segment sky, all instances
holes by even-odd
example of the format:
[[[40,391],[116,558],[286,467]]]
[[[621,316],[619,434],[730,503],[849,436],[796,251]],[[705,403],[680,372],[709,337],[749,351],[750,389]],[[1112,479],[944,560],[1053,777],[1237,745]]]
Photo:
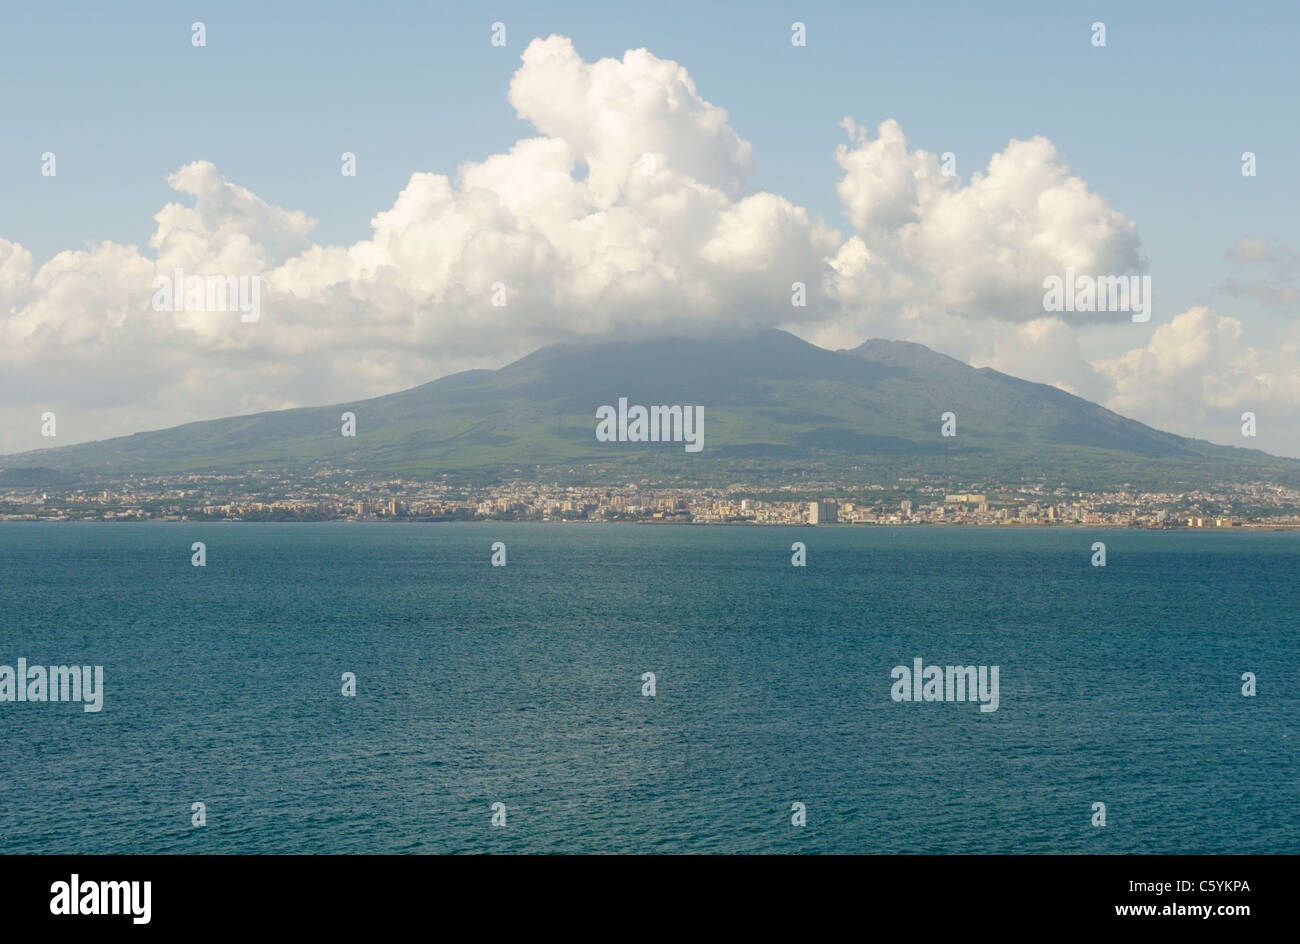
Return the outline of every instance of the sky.
[[[612,336],[782,327],[826,348],[854,347],[870,336],[915,340],[969,362],[1058,386],[1164,430],[1300,457],[1300,182],[1289,162],[1300,150],[1297,4],[1055,3],[853,5],[833,3],[478,4],[226,3],[200,8],[142,2],[119,7],[52,2],[0,13],[0,454],[267,409],[340,402],[392,392],[468,367],[498,367],[546,343]],[[1151,321],[1116,314],[1044,311],[1042,279],[1067,271],[1151,276]],[[247,324],[236,313],[156,311],[153,278],[180,268],[186,274],[260,278],[261,317]],[[45,411],[59,417],[55,440],[40,435]],[[807,285],[807,306],[791,305],[793,282]],[[1242,436],[1243,412],[1255,413],[1257,437]],[[340,173],[343,152],[356,155],[356,176]],[[1242,175],[1244,152],[1255,154],[1255,176]],[[206,46],[192,44],[194,22],[204,23]],[[803,23],[806,45],[792,45],[793,23]]]

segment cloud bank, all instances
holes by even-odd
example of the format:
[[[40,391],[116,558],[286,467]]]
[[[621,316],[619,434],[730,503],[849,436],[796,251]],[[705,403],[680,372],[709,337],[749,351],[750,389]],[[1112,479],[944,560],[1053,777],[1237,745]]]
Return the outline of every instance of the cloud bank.
[[[752,187],[753,149],[730,125],[726,111],[702,98],[685,68],[642,49],[592,63],[583,60],[568,39],[555,36],[530,42],[509,87],[508,102],[538,133],[451,176],[417,171],[389,207],[374,213],[369,238],[345,247],[315,244],[308,214],[271,205],[200,160],[167,178],[180,198],[159,210],[147,250],[108,242],[59,254],[36,270],[30,252],[0,237],[0,396],[10,407],[0,431],[0,453],[41,446],[39,414],[59,410],[59,444],[218,416],[378,395],[471,366],[496,366],[545,344],[585,337],[786,327],[824,346],[853,346],[872,335],[920,341],[976,363],[1061,386],[1148,422],[1187,433],[1222,429],[1223,418],[1250,408],[1297,424],[1296,333],[1267,353],[1242,346],[1239,322],[1207,309],[1193,309],[1139,336],[1146,342],[1111,361],[1091,363],[1081,354],[1078,332],[1099,315],[1044,312],[1042,279],[1067,270],[1113,274],[1144,271],[1137,226],[1077,177],[1047,138],[1011,142],[968,178],[945,173],[941,157],[910,147],[898,122],[885,120],[873,134],[846,117],[835,185],[849,227],[844,233],[782,196]],[[153,278],[179,268],[189,275],[257,276],[262,282],[262,319],[242,324],[238,313],[153,311]],[[1235,285],[1240,292],[1293,303],[1296,253],[1244,239],[1229,256],[1243,265],[1266,266],[1265,277]],[[806,285],[808,305],[792,306],[793,283]]]

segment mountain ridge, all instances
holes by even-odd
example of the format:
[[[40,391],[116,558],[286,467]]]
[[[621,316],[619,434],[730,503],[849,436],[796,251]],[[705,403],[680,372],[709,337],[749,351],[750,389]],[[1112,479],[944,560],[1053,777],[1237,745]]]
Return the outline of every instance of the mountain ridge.
[[[1300,482],[1300,461],[1185,437],[1152,428],[1052,386],[969,365],[914,342],[871,339],[850,350],[828,351],[774,328],[742,337],[591,341],[546,346],[496,370],[474,369],[366,400],[205,420],[102,440],[0,457],[4,475],[85,479],[137,474],[241,473],[260,468],[307,474],[320,469],[352,469],[368,475],[503,475],[582,466],[596,479],[624,480],[631,473],[674,481],[747,478],[772,482],[799,473],[861,479],[863,472],[970,480],[1024,481],[1049,476],[1080,487],[1125,481],[1196,483],[1224,480]],[[597,443],[595,409],[621,397],[634,404],[698,404],[705,407],[704,451],[686,456],[679,443]],[[339,434],[343,411],[357,414],[356,438]],[[940,436],[940,415],[956,413],[956,437]]]

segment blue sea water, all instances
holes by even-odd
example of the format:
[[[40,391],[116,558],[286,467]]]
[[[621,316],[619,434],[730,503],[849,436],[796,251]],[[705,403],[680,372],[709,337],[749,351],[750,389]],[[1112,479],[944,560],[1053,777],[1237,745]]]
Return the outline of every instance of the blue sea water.
[[[1300,651],[1300,533],[1206,533],[1060,529],[691,527],[569,524],[4,523],[0,528],[0,664],[103,665],[104,710],[86,714],[78,704],[0,703],[0,853],[692,852],[1231,853],[1300,851]],[[1000,666],[1000,707],[891,701],[891,668],[924,662]],[[207,542],[207,567],[191,567],[191,542]],[[489,566],[492,542],[506,542],[508,566]],[[791,567],[791,542],[807,543],[807,567]],[[1091,544],[1106,542],[1108,566],[1091,567]],[[1242,697],[1242,673],[1257,674],[1258,696]],[[342,697],[342,673],[356,673],[357,697]],[[206,803],[207,826],[191,826],[193,802]],[[656,673],[657,696],[642,697],[643,672]],[[1106,827],[1092,827],[1093,802],[1106,803]],[[793,802],[806,804],[807,826],[791,825]],[[491,825],[494,802],[506,804],[506,826]]]

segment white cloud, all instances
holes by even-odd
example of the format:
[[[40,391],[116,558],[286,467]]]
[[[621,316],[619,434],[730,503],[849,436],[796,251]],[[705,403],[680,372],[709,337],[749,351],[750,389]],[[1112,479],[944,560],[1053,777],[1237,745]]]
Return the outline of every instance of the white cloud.
[[[302,251],[315,221],[298,211],[291,212],[269,205],[249,191],[224,179],[210,162],[199,161],[186,165],[166,179],[170,188],[195,198],[192,208],[176,202],[168,204],[154,218],[158,226],[151,242],[161,267],[174,266],[193,269],[206,267],[218,272],[258,272],[280,260]]]
[[[198,160],[167,178],[182,199],[162,207],[147,250],[107,242],[58,255],[37,270],[25,249],[0,238],[0,397],[9,407],[0,423],[0,453],[50,445],[38,435],[40,411],[58,409],[61,444],[205,418],[382,394],[472,366],[496,366],[548,343],[615,332],[643,334],[783,325],[826,347],[852,347],[871,336],[915,340],[973,363],[1058,386],[1166,428],[1192,433],[1245,403],[1295,404],[1295,340],[1267,354],[1241,347],[1236,320],[1196,309],[1155,330],[1146,346],[1096,365],[1081,354],[1078,323],[1042,311],[1042,279],[1069,269],[1101,275],[1143,270],[1137,228],[1071,171],[1049,140],[1012,141],[968,180],[942,175],[937,156],[909,148],[899,124],[886,120],[873,137],[846,118],[850,140],[834,154],[843,174],[836,187],[853,228],[847,239],[790,199],[751,188],[752,148],[729,124],[726,112],[702,98],[684,67],[641,50],[588,64],[563,37],[529,43],[509,88],[508,101],[539,133],[451,175],[415,172],[392,205],[375,213],[368,238],[344,247],[312,244],[313,221],[303,212],[275,207]],[[189,275],[256,275],[262,279],[262,320],[244,325],[236,313],[154,312],[152,278],[177,268]],[[1245,239],[1231,256],[1239,264],[1270,265],[1274,281],[1291,275],[1289,251]],[[790,287],[796,280],[809,285],[810,307],[791,308]],[[506,284],[507,306],[492,305],[494,283]]]
[[[881,123],[874,138],[848,118],[844,122],[851,144],[838,147],[836,157],[844,173],[837,189],[856,231],[832,261],[831,290],[865,322],[906,306],[918,310],[1011,321],[1028,321],[1043,318],[1043,279],[1071,268],[1078,273],[1113,276],[1143,269],[1136,225],[1111,207],[1070,170],[1049,140],[1041,137],[1010,143],[967,181],[943,175],[938,157],[922,150],[909,151],[902,129],[893,119]]]
[[[35,437],[36,424],[16,418],[55,405],[84,421],[60,423],[67,441],[252,410],[386,393],[468,366],[496,365],[546,343],[616,330],[645,333],[770,325],[789,319],[791,282],[817,283],[840,234],[785,198],[750,188],[751,148],[729,125],[725,111],[702,99],[684,68],[640,50],[590,64],[582,61],[567,38],[532,41],[510,85],[509,101],[541,134],[448,176],[415,172],[392,206],[375,214],[370,238],[345,247],[310,244],[311,218],[270,204],[200,161],[182,167],[167,182],[191,201],[170,203],[158,213],[149,253],[110,243],[59,255],[35,272],[23,247],[0,241],[0,359],[10,391],[23,390],[0,433],[0,452],[49,444]],[[189,275],[260,276],[263,318],[250,326],[229,313],[152,311],[152,279],[179,268]],[[506,307],[492,305],[494,284],[506,285]]]
[[[573,157],[589,167],[588,188],[592,204],[601,209],[615,204],[626,191],[629,174],[640,172],[642,154],[665,154],[673,170],[733,199],[745,194],[752,163],[752,147],[729,126],[726,112],[701,98],[685,68],[674,62],[657,58],[644,49],[627,51],[622,60],[604,59],[590,65],[582,61],[567,38],[556,36],[531,42],[523,54],[523,65],[511,82],[508,99],[520,115],[548,137],[565,141]]]
[[[1156,328],[1146,345],[1096,365],[1113,387],[1105,406],[1159,428],[1186,435],[1207,436],[1219,442],[1262,449],[1285,455],[1300,456],[1300,374],[1294,369],[1300,354],[1300,322],[1278,346],[1265,350],[1242,344],[1242,322],[1200,305],[1177,315],[1169,322]],[[1240,436],[1242,412],[1255,412],[1259,424],[1256,439]]]

